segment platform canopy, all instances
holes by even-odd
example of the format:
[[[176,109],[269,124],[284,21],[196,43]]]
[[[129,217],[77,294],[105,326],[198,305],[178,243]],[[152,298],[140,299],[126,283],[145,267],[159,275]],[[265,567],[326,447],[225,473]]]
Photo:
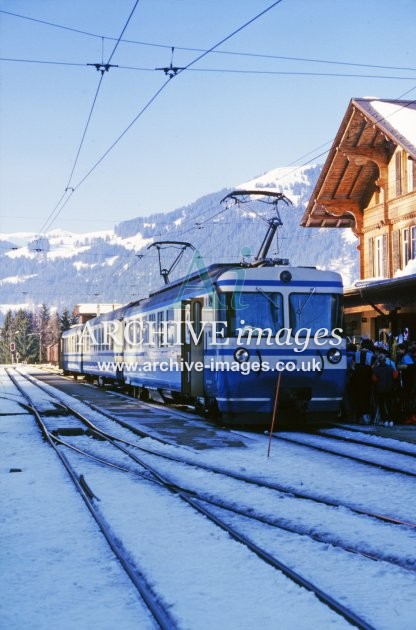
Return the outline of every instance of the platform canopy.
[[[390,311],[410,307],[414,309],[416,306],[416,273],[411,275],[398,277],[391,279],[364,281],[357,282],[353,287],[347,288],[344,292],[344,303],[347,313],[349,308],[363,306],[372,306],[376,305],[386,311]]]

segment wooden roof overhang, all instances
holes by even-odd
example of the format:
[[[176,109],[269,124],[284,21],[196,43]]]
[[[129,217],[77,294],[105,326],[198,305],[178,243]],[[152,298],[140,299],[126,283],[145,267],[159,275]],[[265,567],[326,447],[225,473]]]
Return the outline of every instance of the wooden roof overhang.
[[[416,273],[412,275],[377,281],[367,282],[361,282],[357,285],[344,291],[344,304],[345,308],[363,306],[372,306],[377,310],[381,308],[386,311],[390,311],[409,306],[416,307]]]
[[[356,235],[362,231],[363,211],[367,206],[373,194],[382,183],[387,171],[387,166],[397,145],[392,136],[379,122],[381,118],[367,106],[367,99],[352,99],[339,129],[301,222],[303,227],[351,227]]]

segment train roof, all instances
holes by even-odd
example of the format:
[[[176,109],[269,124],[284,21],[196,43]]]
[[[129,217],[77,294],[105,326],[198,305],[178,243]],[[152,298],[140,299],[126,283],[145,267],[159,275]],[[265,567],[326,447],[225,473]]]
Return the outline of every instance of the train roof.
[[[279,276],[282,270],[289,270],[296,280],[296,275],[302,275],[303,280],[307,282],[315,282],[318,277],[326,277],[325,285],[332,284],[342,286],[341,276],[338,272],[317,270],[316,267],[304,267],[285,265],[261,264],[248,265],[240,263],[218,263],[196,270],[192,273],[178,279],[149,293],[149,296],[129,303],[119,308],[91,319],[91,325],[110,320],[122,319],[138,307],[146,310],[146,307],[156,307],[173,303],[180,299],[198,295],[199,291],[207,292],[208,287],[212,288],[216,285],[220,291],[234,289],[237,280],[240,287],[244,284],[245,279],[243,275],[239,281],[234,276],[232,281],[228,273],[236,271],[253,274],[255,271],[260,279],[273,276],[273,280],[279,281]]]
[[[241,268],[241,264],[237,263],[218,263],[201,269],[196,270],[195,272],[187,276],[184,276],[154,291],[149,294],[150,297],[157,295],[184,285],[197,287],[201,282],[201,281],[205,283],[207,280],[213,283],[221,274],[225,270]]]

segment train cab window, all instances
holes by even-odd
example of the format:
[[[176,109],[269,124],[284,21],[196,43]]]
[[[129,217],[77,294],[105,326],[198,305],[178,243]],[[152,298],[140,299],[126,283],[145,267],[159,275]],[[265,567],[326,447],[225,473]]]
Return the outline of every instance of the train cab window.
[[[335,294],[330,294],[316,293],[313,288],[309,293],[292,293],[289,297],[289,320],[291,329],[294,335],[299,329],[305,329],[310,330],[310,334],[314,334],[318,329],[325,328],[330,331],[335,328],[340,326],[341,310],[340,296]]]
[[[267,336],[267,329],[274,333],[281,329],[284,325],[283,308],[283,298],[280,293],[272,292],[266,292],[259,288],[254,292],[244,292],[239,295],[237,301],[233,293],[227,293],[227,330],[229,336],[237,336],[241,329],[246,329],[248,335],[250,330],[257,328],[264,330]]]

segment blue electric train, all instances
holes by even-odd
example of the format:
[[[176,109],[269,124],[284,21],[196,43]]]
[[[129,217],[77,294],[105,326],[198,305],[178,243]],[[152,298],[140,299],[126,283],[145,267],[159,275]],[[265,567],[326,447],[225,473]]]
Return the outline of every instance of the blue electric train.
[[[342,336],[342,282],[339,274],[308,267],[293,267],[278,261],[262,260],[251,264],[216,264],[167,285],[145,298],[71,328],[62,335],[61,366],[65,373],[97,379],[98,383],[115,382],[132,388],[141,398],[157,396],[165,399],[193,403],[218,413],[224,421],[253,425],[271,417],[276,400],[280,411],[288,409],[307,416],[338,413],[342,402],[346,371],[345,340]]]
[[[170,284],[168,277],[186,247],[194,248],[188,243],[166,242],[180,246],[180,253],[169,269],[162,268],[160,250],[166,243],[155,242],[150,247],[158,248],[160,271],[166,285],[148,297],[74,327],[62,334],[61,366],[65,374],[84,375],[89,379],[97,379],[99,385],[115,382],[128,387],[141,397],[191,403],[219,415],[223,421],[251,426],[268,421],[278,406],[279,412],[290,410],[292,418],[338,413],[342,403],[346,374],[345,340],[342,336],[342,283],[340,274],[309,267],[291,267],[286,259],[269,259],[267,254],[281,221],[278,209],[278,202],[291,203],[282,193],[271,191],[239,191],[228,194],[222,201],[228,203],[249,203],[254,197],[275,209],[275,216],[266,221],[269,227],[258,253],[253,263],[216,264],[190,274]]]

